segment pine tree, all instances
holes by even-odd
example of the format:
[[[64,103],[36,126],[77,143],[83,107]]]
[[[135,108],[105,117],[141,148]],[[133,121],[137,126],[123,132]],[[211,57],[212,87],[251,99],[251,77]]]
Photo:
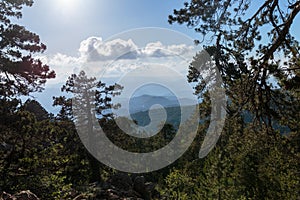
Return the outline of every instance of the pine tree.
[[[0,1],[0,73],[0,98],[8,98],[17,95],[27,95],[31,92],[37,91],[41,91],[46,80],[50,78],[55,78],[55,74],[54,71],[50,71],[49,66],[45,65],[38,59],[34,58],[33,54],[42,53],[46,50],[46,46],[40,42],[40,39],[38,35],[29,31],[23,26],[13,23],[11,19],[15,17],[18,19],[22,17],[21,10],[23,6],[32,6],[33,2],[32,0],[20,0],[16,1],[6,0]]]
[[[76,123],[76,128],[80,130],[81,135],[81,139],[86,140],[85,143],[89,145],[89,148],[96,148],[97,138],[96,139],[95,128],[98,122],[97,118],[101,119],[102,123],[106,122],[108,120],[112,117],[112,113],[107,110],[111,109],[114,105],[113,106],[111,102],[111,97],[119,94],[123,87],[117,84],[109,86],[106,86],[106,84],[96,80],[97,79],[93,77],[89,79],[83,70],[78,75],[72,74],[68,79],[66,83],[62,88],[63,93],[64,92],[70,93],[74,96],[72,100],[67,98],[63,96],[58,97],[54,97],[54,105],[57,106],[57,105],[62,106],[61,112],[58,114],[59,118],[66,118],[74,120]],[[90,182],[101,181],[100,166],[99,162],[91,155],[87,152],[87,157],[89,161],[91,173],[90,176]]]

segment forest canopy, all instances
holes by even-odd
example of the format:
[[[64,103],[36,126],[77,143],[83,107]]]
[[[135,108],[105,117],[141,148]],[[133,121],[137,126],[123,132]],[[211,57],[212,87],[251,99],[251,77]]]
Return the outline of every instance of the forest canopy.
[[[48,112],[38,101],[29,97],[32,92],[42,92],[46,81],[55,77],[55,72],[34,56],[45,52],[46,46],[40,41],[40,37],[23,26],[14,23],[12,18],[21,19],[23,7],[33,5],[33,0],[1,0],[0,5],[0,199],[23,199],[25,194],[32,199],[71,199],[233,199],[300,199],[300,130],[300,53],[299,36],[291,34],[300,10],[300,1],[296,0],[283,1],[277,0],[256,1],[252,0],[189,0],[179,9],[175,9],[166,20],[171,24],[178,23],[199,34],[194,43],[204,46],[221,75],[228,100],[226,106],[227,117],[221,136],[213,150],[204,158],[199,159],[198,154],[200,145],[203,141],[210,123],[211,98],[207,89],[207,82],[198,71],[202,64],[200,54],[195,55],[193,60],[189,65],[187,80],[195,85],[195,92],[202,100],[199,106],[201,118],[195,140],[183,156],[167,167],[153,172],[138,174],[120,172],[102,164],[90,154],[82,143],[76,131],[71,99],[68,94],[75,94],[82,101],[79,105],[87,111],[88,117],[80,122],[89,131],[93,131],[92,119],[99,123],[111,141],[120,148],[133,152],[142,153],[157,150],[170,142],[176,133],[176,126],[165,123],[157,135],[146,140],[126,135],[117,125],[112,114],[105,112],[115,106],[112,102],[113,97],[122,93],[122,86],[117,84],[108,84],[94,77],[88,77],[84,71],[70,75],[65,84],[61,85],[61,94],[53,98],[53,106],[57,106],[60,110],[56,115]],[[26,102],[21,101],[20,95],[29,98]],[[94,139],[87,134],[87,138],[92,143]],[[89,101],[89,97],[94,95],[94,101]],[[170,108],[167,112],[173,112],[176,108]],[[81,84],[73,84],[79,80]],[[138,112],[137,117],[143,117]],[[13,198],[10,194],[16,194]]]

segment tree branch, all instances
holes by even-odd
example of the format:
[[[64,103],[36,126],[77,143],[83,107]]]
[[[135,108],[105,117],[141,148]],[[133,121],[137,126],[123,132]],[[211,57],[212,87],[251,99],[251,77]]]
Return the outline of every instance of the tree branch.
[[[270,57],[272,57],[274,53],[279,47],[285,39],[295,18],[299,12],[300,10],[300,1],[298,1],[298,2],[294,4],[294,8],[290,15],[289,16],[287,20],[284,24],[284,26],[277,39],[272,45],[268,51],[265,54],[262,58],[263,62],[267,62],[268,61]]]

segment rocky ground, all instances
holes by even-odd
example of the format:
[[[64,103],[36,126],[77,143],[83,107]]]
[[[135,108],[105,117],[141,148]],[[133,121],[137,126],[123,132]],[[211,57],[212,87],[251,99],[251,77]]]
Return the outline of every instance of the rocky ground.
[[[140,200],[161,199],[160,195],[155,189],[155,184],[148,182],[146,182],[144,176],[139,176],[131,177],[126,174],[122,173],[118,173],[109,178],[107,181],[101,184],[99,183],[94,183],[87,186],[86,192],[82,193],[74,190],[70,192],[68,199],[73,200],[133,200]],[[18,193],[13,195],[3,192],[2,192],[0,200],[40,200],[36,195],[29,191],[22,191]]]
[[[39,198],[34,194],[28,190],[26,191],[22,191],[16,194],[12,195],[5,192],[2,192],[0,199],[1,200],[39,200]]]

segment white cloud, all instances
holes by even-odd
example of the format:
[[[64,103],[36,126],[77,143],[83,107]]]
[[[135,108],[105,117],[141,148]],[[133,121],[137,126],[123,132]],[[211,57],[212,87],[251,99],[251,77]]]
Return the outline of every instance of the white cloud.
[[[193,46],[189,46],[185,44],[167,45],[162,44],[160,41],[148,43],[143,47],[139,47],[130,39],[128,40],[116,39],[109,41],[104,41],[99,37],[90,37],[80,43],[79,54],[78,58],[58,53],[52,56],[45,56],[39,57],[44,63],[49,65],[56,73],[56,79],[47,81],[47,84],[51,84],[64,83],[72,73],[77,73],[81,70],[85,70],[90,76],[105,77],[102,75],[114,77],[126,74],[126,73],[139,67],[154,63],[171,67],[175,70],[183,74],[186,74],[188,66],[188,62],[195,54],[195,50]]]
[[[177,54],[178,55],[182,55],[186,54],[195,53],[194,46],[188,46],[185,44],[181,44],[177,45],[171,45],[167,47],[168,50]]]
[[[187,46],[186,44],[172,45],[166,46],[162,44],[162,43],[158,41],[159,42],[149,43],[141,50],[142,52],[142,56],[149,57],[165,57],[183,55],[191,52],[195,49],[194,48],[193,46]]]
[[[79,59],[81,58],[69,56],[59,53],[58,53],[53,56],[53,57],[49,59],[49,64],[52,65],[58,66],[60,65],[62,67],[69,67],[79,65],[82,61]]]
[[[133,53],[137,51],[137,47],[131,39],[127,40],[116,39],[111,41],[105,42],[102,41],[102,38],[98,37],[91,37],[81,42],[80,46],[79,51],[83,60],[88,61],[86,62],[99,61],[113,60],[123,55],[128,56],[122,58],[130,58],[135,59],[137,54]]]
[[[48,85],[52,85],[60,83],[64,83],[71,74],[74,73],[74,70],[81,67],[82,63],[82,61],[80,57],[75,57],[69,56],[59,53],[56,54],[52,56],[42,56],[36,57],[39,59],[45,64],[49,65],[50,69],[55,71],[56,75],[56,77],[57,78],[48,80],[47,83]]]
[[[143,56],[148,57],[163,57],[168,56],[167,54],[171,52],[166,52],[165,48],[164,47],[161,42],[156,42],[154,43],[149,43],[141,50],[143,55]]]
[[[145,47],[139,48],[131,39],[127,40],[117,39],[105,42],[99,37],[89,37],[89,38],[81,42],[79,50],[82,59],[88,62],[103,61],[119,59],[136,59],[142,57],[165,57],[177,55],[183,55],[192,52],[195,48],[192,46],[187,46],[186,44],[172,45],[163,45],[160,41],[156,42],[148,43]]]

